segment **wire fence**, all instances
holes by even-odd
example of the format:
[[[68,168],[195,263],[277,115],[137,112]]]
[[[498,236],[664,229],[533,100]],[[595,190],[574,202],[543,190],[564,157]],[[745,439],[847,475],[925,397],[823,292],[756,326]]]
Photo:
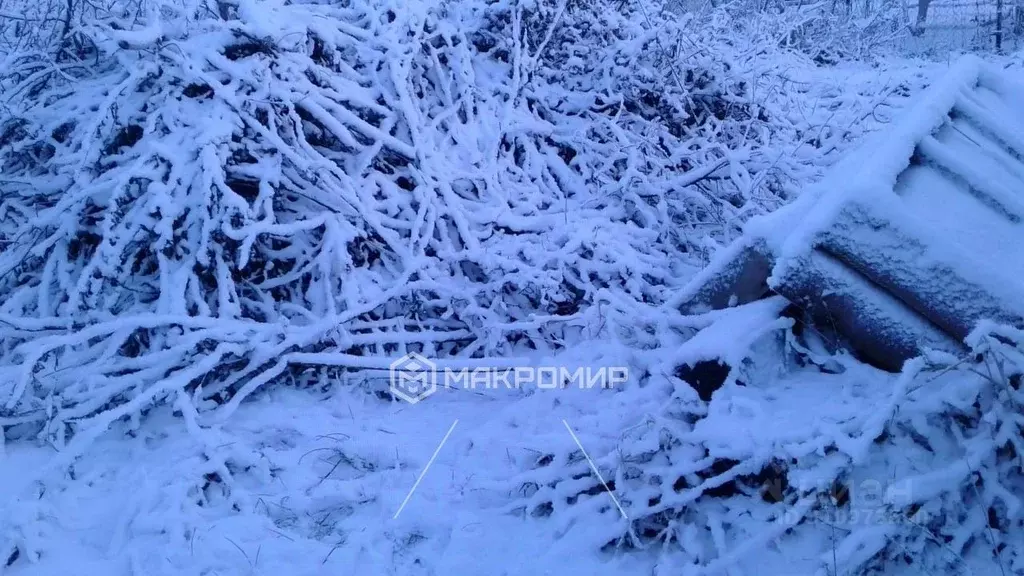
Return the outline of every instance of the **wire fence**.
[[[810,43],[827,52],[831,50],[847,56],[862,56],[880,49],[911,55],[942,56],[957,52],[1011,52],[1024,49],[1024,0],[669,0],[669,8],[681,14],[694,13],[732,5],[748,10],[748,16],[756,18],[761,14],[791,15],[794,22],[803,22],[795,32]]]
[[[902,38],[905,50],[913,53],[943,51],[988,51],[1005,52],[1019,50],[1024,36],[1024,3],[1019,0],[912,0],[903,4],[910,25],[909,34]]]
[[[872,39],[899,52],[918,55],[924,54],[941,55],[953,52],[1011,52],[1024,48],[1024,0],[826,0],[827,4],[822,5],[833,21],[856,29],[864,27],[864,23],[882,20],[895,27],[896,34],[874,35]],[[810,0],[782,0],[789,6],[807,5]]]

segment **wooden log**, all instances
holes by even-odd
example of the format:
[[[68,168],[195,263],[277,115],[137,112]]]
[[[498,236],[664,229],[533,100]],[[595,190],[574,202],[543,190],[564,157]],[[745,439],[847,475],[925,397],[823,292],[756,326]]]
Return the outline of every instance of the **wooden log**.
[[[817,249],[802,257],[784,263],[768,281],[772,289],[809,313],[823,332],[842,335],[848,345],[869,362],[885,370],[899,371],[906,360],[918,356],[926,347],[961,354],[964,350],[962,346],[907,306],[831,256]]]
[[[688,314],[698,314],[713,310],[718,310],[755,301],[765,296],[769,291],[767,281],[773,262],[765,243],[762,239],[743,238],[727,248],[713,260],[711,264],[690,282],[677,297],[675,307]]]

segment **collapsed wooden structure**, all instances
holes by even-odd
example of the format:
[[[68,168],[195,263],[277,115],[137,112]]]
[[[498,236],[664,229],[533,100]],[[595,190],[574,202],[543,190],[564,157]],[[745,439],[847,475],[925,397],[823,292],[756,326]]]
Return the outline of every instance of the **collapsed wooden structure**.
[[[904,118],[836,165],[820,183],[803,192],[796,201],[777,212],[749,222],[742,237],[718,254],[709,266],[683,290],[675,303],[690,314],[747,303],[775,293],[802,309],[818,329],[833,334],[871,363],[889,370],[899,370],[905,360],[927,348],[960,352],[963,340],[981,319],[1024,326],[1024,86],[1012,74],[968,56],[909,107]]]

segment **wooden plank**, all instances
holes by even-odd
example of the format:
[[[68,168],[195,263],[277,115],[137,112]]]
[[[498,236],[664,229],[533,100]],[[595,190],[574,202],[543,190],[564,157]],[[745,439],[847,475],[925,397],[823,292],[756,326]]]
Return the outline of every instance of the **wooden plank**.
[[[899,222],[890,218],[889,210],[878,210],[877,199],[873,199],[873,205],[854,201],[846,205],[839,213],[832,227],[821,235],[819,247],[885,290],[952,336],[961,340],[966,337],[979,320],[988,319],[1020,326],[1024,324],[1023,290],[1014,301],[1014,281],[992,282],[995,272],[976,260],[979,255],[967,254],[951,245],[935,245],[935,239],[925,239],[914,228],[911,215],[905,215]],[[993,294],[994,289],[1006,290],[1006,294]]]

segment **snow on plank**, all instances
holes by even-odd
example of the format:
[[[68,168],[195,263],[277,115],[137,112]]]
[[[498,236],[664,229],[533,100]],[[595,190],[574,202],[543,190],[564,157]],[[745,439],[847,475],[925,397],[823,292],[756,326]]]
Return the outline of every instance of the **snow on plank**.
[[[758,294],[764,284],[806,310],[822,328],[837,332],[868,361],[893,371],[926,348],[961,351],[960,344],[977,323],[988,320],[1024,327],[1024,136],[1024,86],[1008,74],[973,57],[966,57],[912,106],[901,121],[843,160],[818,184],[807,189],[795,203],[747,225],[744,236],[714,260],[708,270],[683,290],[678,307],[688,311],[736,305],[739,295]],[[761,258],[769,264],[751,267]]]
[[[879,289],[868,280],[825,252],[814,249],[803,257],[799,266],[788,267],[786,276],[775,279],[775,290],[806,312],[819,328],[815,331],[833,348],[847,343],[856,349],[864,359],[881,368],[898,372],[904,360],[917,355],[921,348],[949,351],[958,349],[956,342],[928,321],[908,308],[897,298]]]

